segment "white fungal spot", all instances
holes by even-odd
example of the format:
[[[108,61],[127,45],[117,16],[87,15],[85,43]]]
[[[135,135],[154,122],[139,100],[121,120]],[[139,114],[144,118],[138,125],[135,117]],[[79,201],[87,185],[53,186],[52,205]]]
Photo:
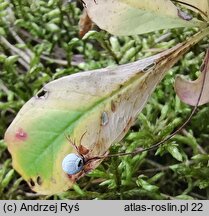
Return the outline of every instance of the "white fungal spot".
[[[109,121],[108,116],[106,112],[103,112],[101,117],[101,121],[102,125],[103,126],[107,125],[108,121]]]
[[[70,175],[76,174],[76,173],[80,172],[83,168],[84,162],[82,157],[78,155],[74,154],[76,153],[73,153],[69,154],[63,159],[62,164],[62,168],[64,172]]]

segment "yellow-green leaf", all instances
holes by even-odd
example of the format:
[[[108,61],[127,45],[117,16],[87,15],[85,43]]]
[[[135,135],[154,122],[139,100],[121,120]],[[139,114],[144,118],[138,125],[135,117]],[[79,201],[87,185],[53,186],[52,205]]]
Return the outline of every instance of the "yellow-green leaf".
[[[100,28],[105,30],[113,34],[118,35],[132,35],[141,34],[158,30],[163,29],[173,28],[180,27],[191,27],[204,25],[204,23],[200,21],[193,19],[189,20],[187,15],[186,17],[183,12],[178,9],[170,0],[154,0],[156,1],[145,0],[141,1],[137,0],[96,0],[96,4],[94,0],[84,0],[87,11],[90,17]]]
[[[87,160],[98,156],[102,156],[107,154],[110,147],[113,143],[122,139],[136,119],[139,113],[145,105],[149,97],[166,73],[182,56],[186,51],[203,37],[208,34],[209,30],[206,29],[183,43],[177,45],[171,49],[157,55],[131,63],[124,65],[79,73],[58,79],[47,84],[32,98],[23,106],[14,120],[5,133],[5,141],[12,156],[13,166],[22,176],[26,180],[33,190],[42,194],[53,194],[62,192],[70,188],[76,180],[85,175],[85,171],[89,171],[97,167],[102,160],[90,160],[88,164],[79,173],[70,176],[65,173],[62,168],[62,162],[66,155],[75,151],[71,142],[74,142]]]
[[[208,20],[209,16],[209,1],[207,0],[182,0],[180,1],[188,4],[189,4],[189,5],[183,5],[185,6],[192,10],[194,10],[194,11],[199,13],[204,19]],[[190,5],[191,5],[192,6],[188,6]],[[190,7],[193,6],[195,7]],[[196,9],[197,8],[199,9]]]

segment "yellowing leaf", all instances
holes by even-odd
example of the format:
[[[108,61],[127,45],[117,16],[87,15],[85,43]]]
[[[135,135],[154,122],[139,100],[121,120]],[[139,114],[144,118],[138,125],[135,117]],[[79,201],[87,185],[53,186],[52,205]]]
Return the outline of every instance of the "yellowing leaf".
[[[199,106],[209,102],[209,52],[207,52],[204,62],[204,68],[202,72],[198,78],[194,81],[190,81],[181,76],[177,76],[175,82],[175,90],[180,99],[185,103],[194,106],[197,104],[199,96],[203,85],[203,89],[202,94],[200,100],[198,104]],[[203,84],[203,79],[204,81],[204,87]],[[204,79],[205,77],[205,81]]]
[[[209,33],[209,29],[206,29],[183,43],[177,45],[173,48],[157,55],[128,64],[114,67],[79,73],[61,78],[46,84],[41,91],[24,105],[14,120],[5,133],[5,141],[12,156],[13,164],[14,167],[28,183],[33,190],[42,194],[53,194],[63,192],[72,186],[75,181],[85,174],[86,171],[90,171],[98,166],[101,160],[88,160],[98,156],[103,156],[107,154],[110,147],[113,143],[122,139],[129,129],[145,105],[149,97],[154,90],[157,84],[161,81],[165,74],[182,56],[188,49]],[[89,161],[79,173],[70,176],[65,173],[62,168],[62,160],[69,154],[75,151],[66,136],[70,138],[80,150],[87,161]]]
[[[141,34],[158,30],[163,29],[181,27],[190,27],[199,26],[203,25],[203,22],[196,20],[185,20],[182,12],[169,0],[157,0],[153,1],[147,0],[139,1],[141,0],[96,0],[96,4],[94,0],[84,0],[88,14],[93,21],[101,28],[113,34],[118,35],[132,35]]]
[[[183,5],[186,6],[190,9],[195,11],[196,12],[200,13],[200,14],[203,18],[208,20],[209,16],[209,1],[207,0],[181,0],[181,1],[190,5],[194,6],[199,9],[200,10],[198,10],[193,7],[187,5]]]

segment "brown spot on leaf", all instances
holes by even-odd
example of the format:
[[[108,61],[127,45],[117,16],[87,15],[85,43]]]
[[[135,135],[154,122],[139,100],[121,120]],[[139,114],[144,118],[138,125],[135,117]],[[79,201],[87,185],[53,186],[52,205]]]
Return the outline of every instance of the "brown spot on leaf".
[[[18,140],[23,141],[27,140],[28,136],[26,132],[21,128],[16,132],[15,136]]]
[[[114,112],[116,111],[116,106],[114,102],[112,100],[111,103],[111,111]]]
[[[89,153],[89,149],[88,149],[82,145],[79,145],[78,148],[78,150],[81,155],[85,155]]]
[[[67,174],[68,178],[74,183],[75,182],[86,173],[83,172],[83,170],[78,173],[73,175],[71,175]]]

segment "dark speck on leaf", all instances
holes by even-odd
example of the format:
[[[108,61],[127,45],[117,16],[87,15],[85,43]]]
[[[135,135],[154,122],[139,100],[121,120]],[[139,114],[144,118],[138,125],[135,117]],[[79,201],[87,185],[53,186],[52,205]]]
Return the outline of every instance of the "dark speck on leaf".
[[[41,89],[36,95],[37,98],[42,99],[46,99],[48,96],[48,91],[44,89]]]
[[[112,100],[111,103],[111,111],[114,112],[116,111],[116,106],[114,102]]]
[[[149,69],[154,67],[156,64],[154,61],[153,63],[152,63],[144,68],[143,71],[144,72],[148,71]],[[140,72],[141,72],[141,71],[140,70]]]

